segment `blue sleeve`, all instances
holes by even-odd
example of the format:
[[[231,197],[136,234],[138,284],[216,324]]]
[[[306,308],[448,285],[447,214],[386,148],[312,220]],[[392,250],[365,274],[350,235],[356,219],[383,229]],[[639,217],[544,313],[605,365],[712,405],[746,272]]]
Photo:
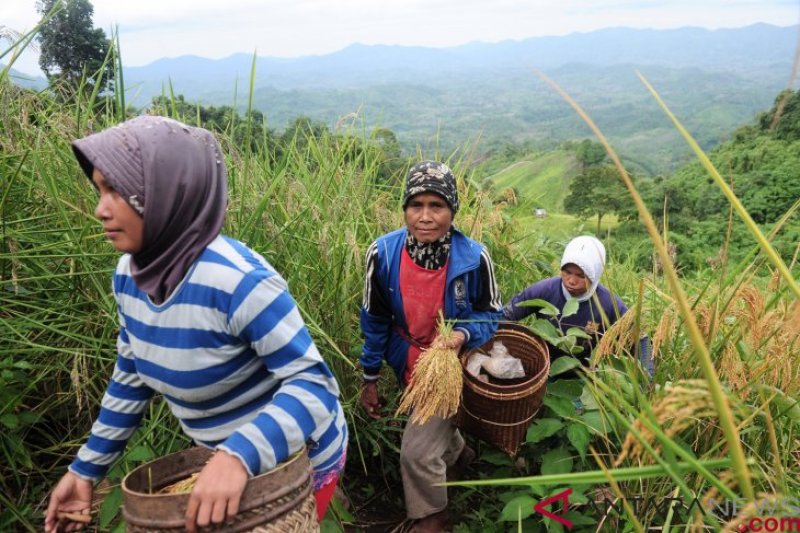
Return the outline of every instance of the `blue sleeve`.
[[[386,355],[387,345],[393,323],[393,316],[385,295],[385,291],[379,280],[377,242],[373,242],[366,252],[364,292],[360,316],[360,325],[364,340],[361,356],[359,362],[364,371],[364,379],[372,381],[378,378],[383,359]]]
[[[264,406],[253,420],[239,427],[218,447],[240,458],[252,476],[271,469],[305,446],[310,436],[320,428],[327,427],[339,409],[339,389],[331,371],[319,353],[284,280],[278,274],[266,275],[258,271],[245,277],[232,297],[236,304],[229,314],[232,331],[249,345],[273,375],[280,380],[272,400]]]
[[[655,367],[652,352],[652,345],[647,335],[642,335],[639,342],[639,360],[644,370],[651,379],[654,377],[655,371]]]
[[[154,393],[152,389],[145,385],[137,373],[133,355],[128,342],[127,331],[122,322],[117,342],[118,356],[110,383],[101,402],[101,409],[92,427],[89,439],[80,449],[69,470],[83,479],[95,482],[103,478],[116,459],[123,453],[129,439],[138,427]]]
[[[372,314],[366,309],[362,307],[360,315],[360,323],[364,341],[362,352],[359,362],[364,370],[365,377],[378,375],[387,349],[387,345],[392,326],[392,322],[390,317]]]
[[[509,303],[503,307],[502,312],[504,318],[508,320],[519,321],[533,314],[537,311],[537,307],[530,307],[518,306],[522,302],[537,299],[543,299],[547,300],[545,288],[546,284],[544,280],[527,287],[513,297]]]
[[[462,331],[465,335],[466,339],[464,347],[470,349],[480,346],[490,340],[496,332],[498,323],[502,318],[501,308],[502,304],[496,281],[493,263],[488,252],[485,248],[481,251],[479,269],[474,275],[478,289],[472,304],[472,311],[466,322],[458,323],[454,329]]]

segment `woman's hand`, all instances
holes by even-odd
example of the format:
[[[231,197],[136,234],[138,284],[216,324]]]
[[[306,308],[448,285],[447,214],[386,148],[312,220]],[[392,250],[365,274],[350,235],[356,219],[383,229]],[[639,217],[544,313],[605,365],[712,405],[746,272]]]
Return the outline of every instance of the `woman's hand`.
[[[377,382],[373,381],[374,382],[366,382],[361,390],[360,402],[366,413],[373,419],[377,420],[381,418],[381,403],[378,395],[377,386]]]
[[[186,531],[190,533],[196,532],[198,527],[204,527],[214,524],[220,524],[233,518],[238,512],[241,497],[249,477],[248,473],[240,459],[223,451],[217,451],[201,471],[188,502],[186,514]]]
[[[465,334],[459,330],[453,330],[450,336],[449,340],[445,341],[441,335],[437,336],[432,343],[432,346],[447,349],[453,349],[458,353],[466,340]]]
[[[71,472],[67,472],[58,483],[51,494],[49,504],[46,512],[44,528],[45,532],[67,531],[66,532],[82,530],[88,522],[93,493],[93,485],[91,481],[84,480]],[[74,520],[64,516],[69,513],[78,516],[85,516],[87,520]]]

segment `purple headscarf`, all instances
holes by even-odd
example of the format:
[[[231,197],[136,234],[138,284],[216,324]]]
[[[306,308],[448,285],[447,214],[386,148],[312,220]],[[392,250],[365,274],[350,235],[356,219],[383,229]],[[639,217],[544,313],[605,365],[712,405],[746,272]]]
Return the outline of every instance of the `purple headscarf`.
[[[106,180],[143,218],[143,244],[141,250],[132,255],[131,268],[135,283],[157,303],[165,301],[179,284],[193,263],[209,243],[219,235],[224,221],[227,204],[227,174],[219,144],[210,132],[202,128],[192,127],[168,118],[155,116],[140,116],[96,134],[74,141],[72,146],[79,163],[91,181],[94,167],[102,173]]]

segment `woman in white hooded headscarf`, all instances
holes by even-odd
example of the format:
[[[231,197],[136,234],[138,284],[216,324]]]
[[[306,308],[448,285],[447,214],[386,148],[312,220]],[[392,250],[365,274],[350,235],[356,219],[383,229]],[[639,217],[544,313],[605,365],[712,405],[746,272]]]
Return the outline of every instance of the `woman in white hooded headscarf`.
[[[540,308],[521,306],[522,302],[538,299],[545,300],[561,311],[570,298],[579,301],[578,312],[566,317],[540,316],[549,320],[563,332],[572,327],[578,327],[591,337],[584,340],[584,350],[579,356],[584,365],[588,364],[589,355],[605,331],[627,312],[628,308],[620,298],[599,282],[604,270],[606,255],[605,247],[600,240],[590,236],[581,236],[575,238],[568,243],[563,254],[560,266],[560,275],[540,281],[528,287],[513,297],[503,310],[504,318],[517,321],[537,312]],[[652,376],[653,366],[649,351],[649,341],[643,337],[640,348],[640,358],[646,371]],[[550,346],[551,360],[566,354],[554,346]]]

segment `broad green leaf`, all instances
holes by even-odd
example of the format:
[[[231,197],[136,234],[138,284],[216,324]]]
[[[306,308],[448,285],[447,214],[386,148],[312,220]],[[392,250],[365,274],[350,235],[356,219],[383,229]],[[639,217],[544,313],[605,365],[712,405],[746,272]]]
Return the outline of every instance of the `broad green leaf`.
[[[14,429],[18,427],[19,423],[18,417],[16,415],[9,413],[5,413],[7,414],[0,415],[0,423],[10,429]]]
[[[122,502],[123,498],[122,491],[118,485],[111,492],[106,495],[100,508],[99,513],[99,521],[102,529],[107,530],[109,525],[115,518],[122,507]]]
[[[580,338],[589,339],[593,338],[588,334],[581,328],[577,327],[571,327],[566,331],[566,335]]]
[[[553,361],[550,367],[550,376],[555,376],[581,366],[581,362],[574,358],[566,356],[562,356]]]
[[[562,318],[565,318],[573,315],[578,312],[580,302],[576,298],[571,298],[566,301],[563,309],[561,314]]]
[[[547,452],[542,456],[541,473],[543,475],[563,474],[571,472],[573,465],[573,458],[571,453],[565,448],[558,448]]]
[[[335,518],[333,518],[329,512],[323,521],[320,525],[320,533],[341,533],[344,531],[341,527],[337,522]],[[332,502],[336,499],[335,498],[330,501]]]
[[[522,496],[518,496],[509,501],[504,507],[499,518],[500,521],[504,521],[517,522],[518,520],[526,518],[534,513],[534,506],[539,502],[527,494]]]
[[[610,428],[605,420],[604,421],[599,411],[588,411],[579,416],[587,426],[591,433],[602,435],[606,434]]]
[[[539,308],[539,313],[544,315],[551,316],[556,316],[559,314],[559,310],[553,305],[549,302],[545,300],[541,299],[531,299],[533,300],[528,300],[515,304],[516,306],[521,307],[534,307]]]
[[[41,417],[41,414],[36,412],[28,411],[23,411],[18,414],[19,419],[20,423],[25,425],[29,425],[37,422]]]
[[[537,443],[553,435],[564,426],[561,420],[551,418],[536,419],[533,424],[528,428],[526,436],[526,441],[530,443]]]
[[[342,503],[339,498],[333,497],[330,502],[330,508],[341,521],[355,523],[356,519]],[[326,522],[327,520],[327,514],[326,516]]]
[[[558,379],[547,384],[547,394],[564,398],[574,399],[581,396],[583,389],[583,384],[581,381],[573,379]]]
[[[560,333],[556,327],[549,320],[543,319],[538,319],[530,324],[530,329],[536,334],[545,340],[554,344],[556,339],[560,338]]]
[[[587,427],[580,423],[574,423],[567,426],[567,438],[580,454],[581,458],[585,460],[589,442],[591,441],[591,436]]]
[[[494,448],[490,448],[485,450],[481,455],[480,460],[496,466],[507,466],[512,464],[512,460],[510,459],[508,455]]]
[[[583,405],[585,410],[598,410],[599,406],[593,394],[592,393],[589,385],[585,385],[581,394],[580,399]]]
[[[143,462],[148,461],[155,458],[154,454],[149,447],[143,445],[139,445],[134,447],[127,453],[126,458],[131,461],[138,462]]]
[[[571,521],[573,523],[573,527],[582,525],[587,526],[597,526],[598,523],[597,518],[588,517],[577,512],[577,511],[570,510],[564,514],[564,518]],[[571,494],[570,496],[570,503],[575,502]]]
[[[559,416],[566,419],[573,418],[577,415],[576,409],[572,399],[554,396],[545,396],[543,403]]]

